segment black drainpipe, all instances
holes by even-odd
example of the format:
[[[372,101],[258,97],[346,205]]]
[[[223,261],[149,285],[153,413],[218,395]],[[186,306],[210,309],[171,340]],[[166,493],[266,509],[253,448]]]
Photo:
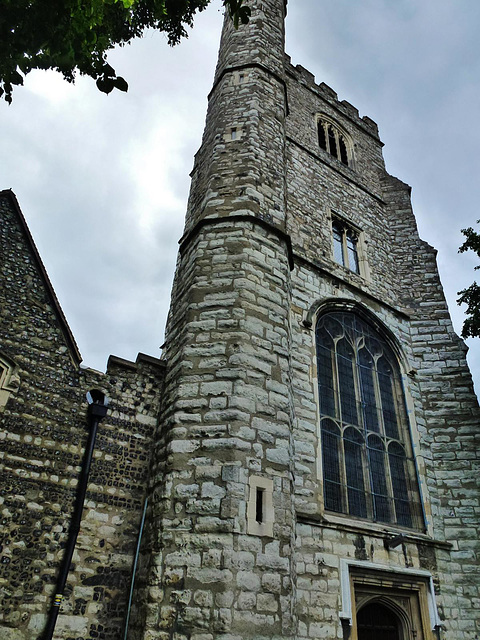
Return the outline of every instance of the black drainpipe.
[[[62,601],[73,554],[79,532],[86,492],[98,425],[105,416],[107,412],[108,399],[103,392],[93,389],[86,394],[88,403],[87,418],[89,432],[78,483],[74,509],[69,528],[68,538],[57,581],[55,593],[46,627],[41,640],[52,640],[58,615]]]

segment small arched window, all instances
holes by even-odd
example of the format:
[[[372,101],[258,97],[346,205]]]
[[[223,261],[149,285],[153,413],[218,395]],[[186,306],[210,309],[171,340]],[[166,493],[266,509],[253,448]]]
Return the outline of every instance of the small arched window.
[[[352,167],[353,163],[352,145],[347,135],[341,131],[339,127],[325,117],[322,116],[317,119],[318,142],[320,147],[344,164]]]
[[[376,329],[355,313],[346,311],[325,313],[319,317],[316,328],[317,362],[321,425],[321,437],[325,510],[420,529],[424,526],[398,362],[387,342]]]

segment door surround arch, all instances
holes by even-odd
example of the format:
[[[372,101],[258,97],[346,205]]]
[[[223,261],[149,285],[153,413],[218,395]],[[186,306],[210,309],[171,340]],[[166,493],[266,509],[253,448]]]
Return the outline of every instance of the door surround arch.
[[[413,631],[418,626],[421,633],[418,637],[427,640],[434,638],[434,632],[441,624],[436,603],[432,574],[426,570],[398,567],[348,559],[340,559],[340,573],[342,604],[340,615],[342,627],[352,633],[351,640],[357,640],[356,625],[356,613],[369,604],[376,602],[391,609],[400,621],[401,631],[399,640],[410,640]]]

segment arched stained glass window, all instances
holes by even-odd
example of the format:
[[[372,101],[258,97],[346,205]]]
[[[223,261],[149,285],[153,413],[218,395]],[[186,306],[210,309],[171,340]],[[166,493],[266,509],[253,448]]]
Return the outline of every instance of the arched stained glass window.
[[[387,342],[375,328],[355,313],[346,311],[322,314],[317,321],[316,332],[318,382],[321,419],[321,438],[325,509],[358,517],[420,529],[424,526],[398,362]]]

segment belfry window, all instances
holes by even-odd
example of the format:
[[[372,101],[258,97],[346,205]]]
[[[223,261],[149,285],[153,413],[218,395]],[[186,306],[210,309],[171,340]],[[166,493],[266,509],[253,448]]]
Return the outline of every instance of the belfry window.
[[[345,165],[350,166],[352,165],[351,145],[346,135],[334,124],[323,118],[319,118],[317,122],[318,136],[318,143],[321,148],[336,158]]]
[[[324,504],[326,510],[381,522],[419,529],[423,528],[423,521],[399,367],[395,355],[378,331],[353,312],[330,312],[320,316],[316,328],[317,362],[321,426],[321,439],[323,470]]]
[[[360,268],[358,250],[359,232],[349,227],[344,223],[337,219],[332,219],[332,226],[333,250],[333,256],[335,261],[355,273],[360,274]]]

